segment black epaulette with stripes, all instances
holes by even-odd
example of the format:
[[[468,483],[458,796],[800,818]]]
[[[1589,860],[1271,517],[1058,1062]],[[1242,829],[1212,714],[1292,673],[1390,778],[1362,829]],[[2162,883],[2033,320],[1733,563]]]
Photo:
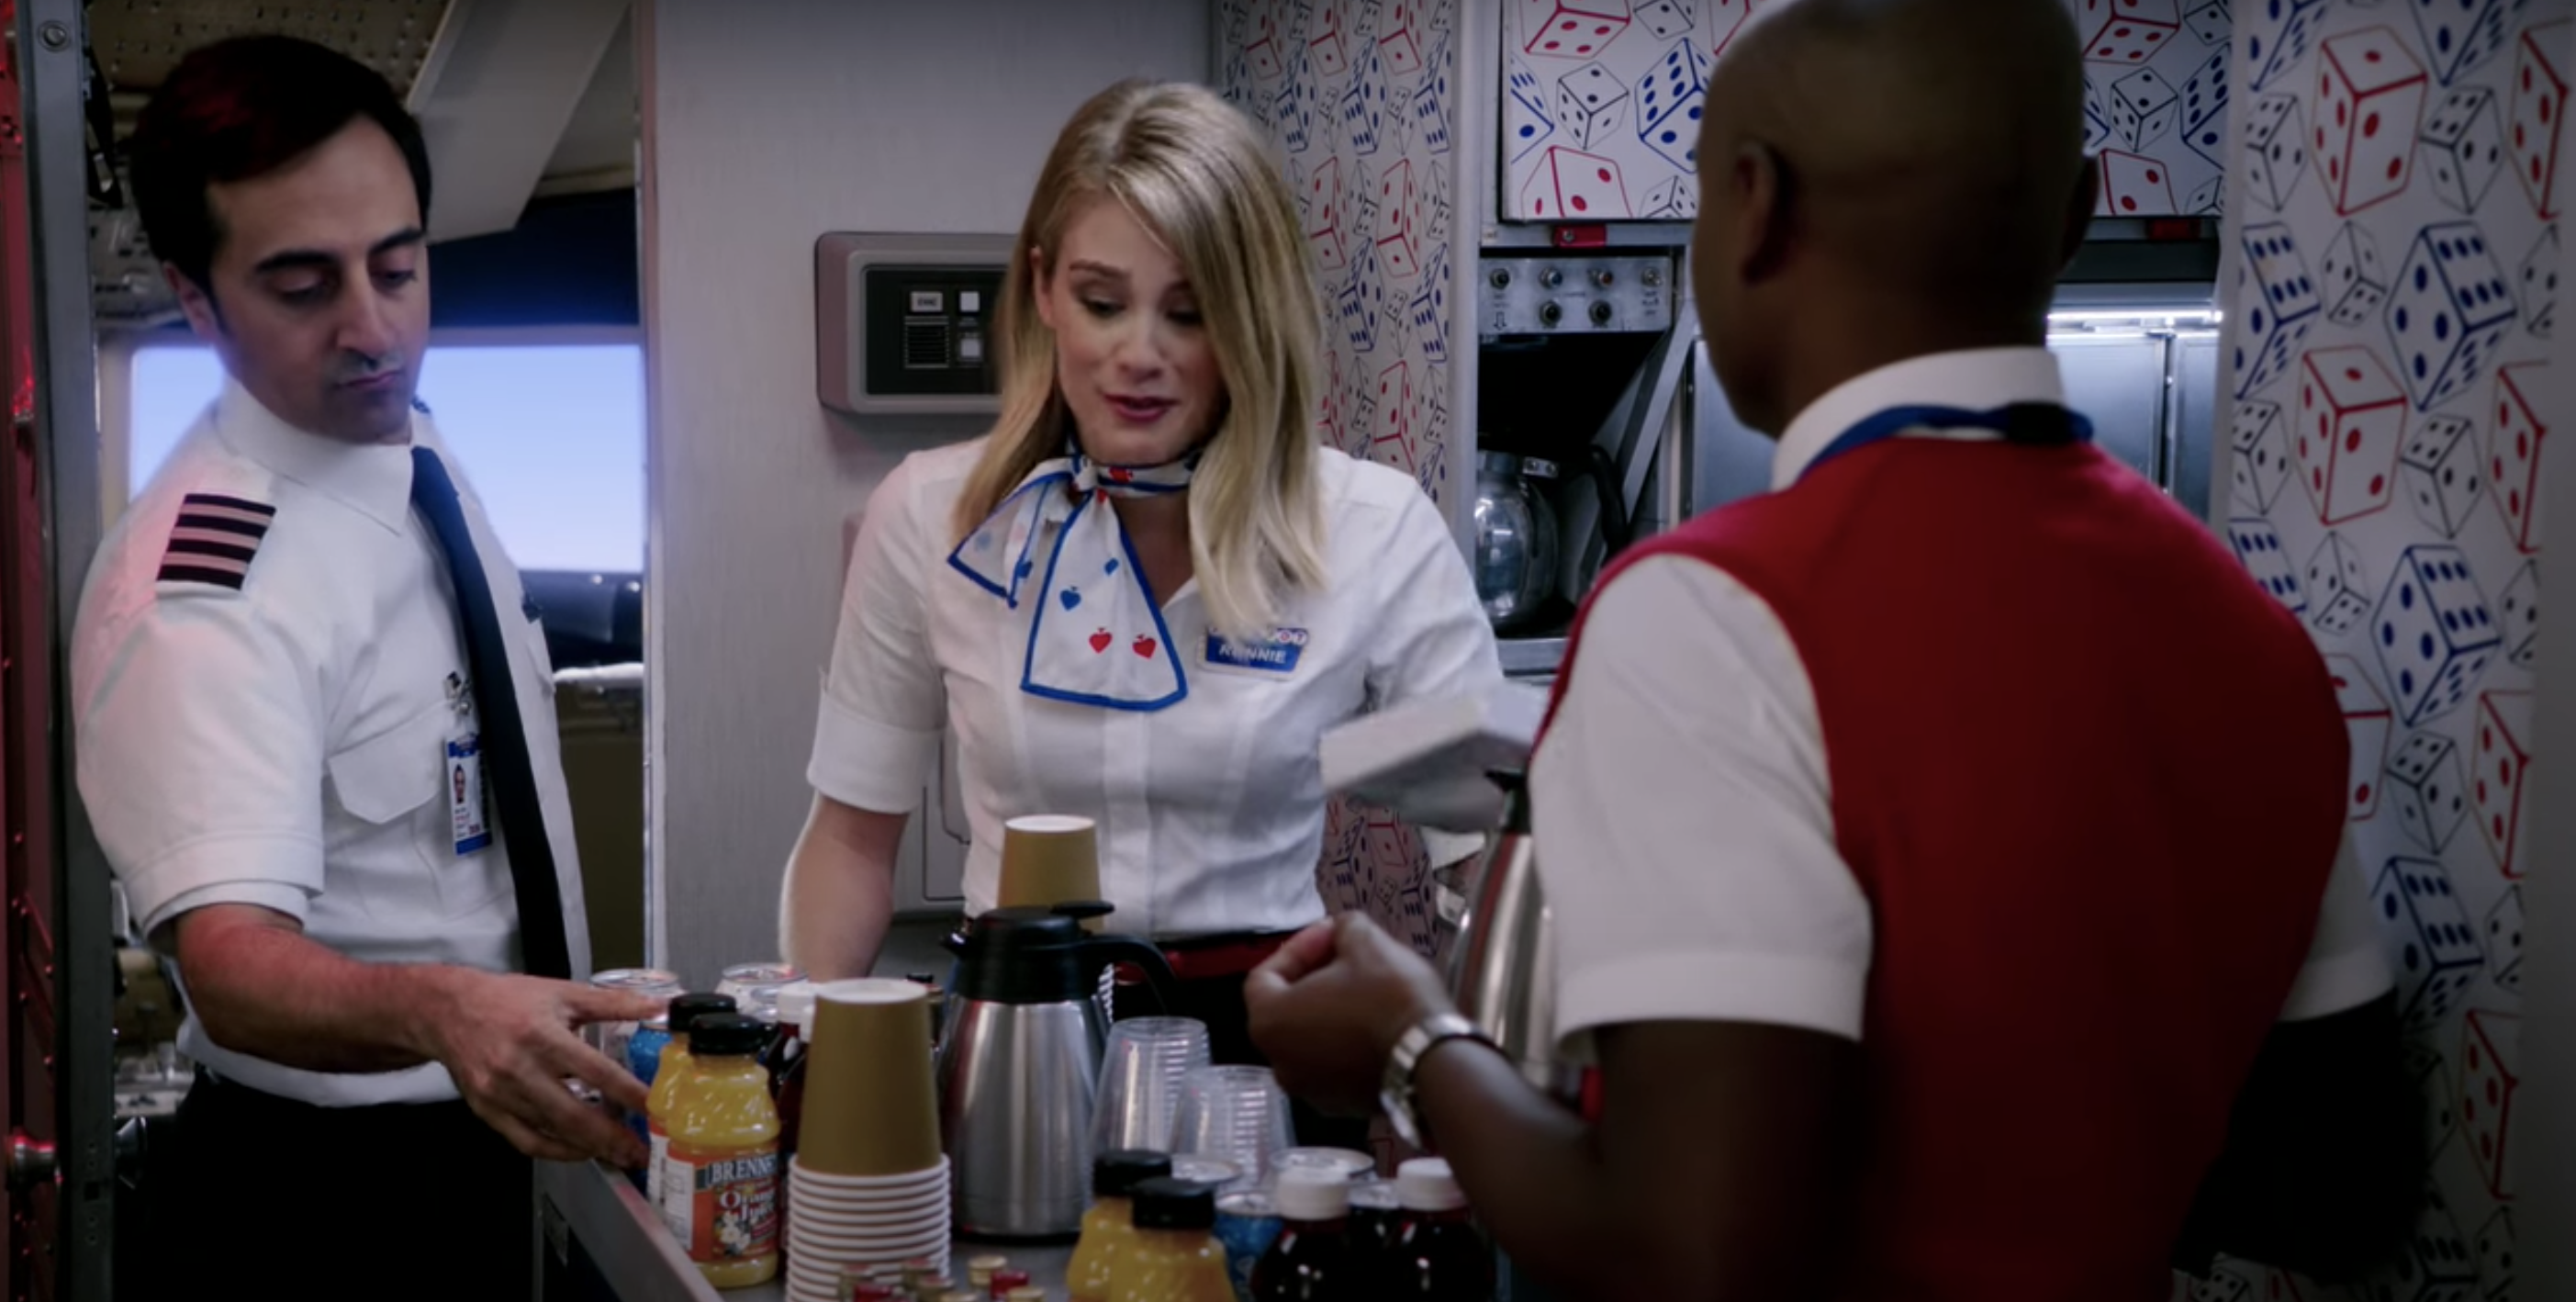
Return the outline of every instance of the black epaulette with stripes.
[[[251,565],[277,512],[274,506],[237,497],[208,493],[191,493],[184,497],[157,575],[160,583],[202,585],[241,591]]]

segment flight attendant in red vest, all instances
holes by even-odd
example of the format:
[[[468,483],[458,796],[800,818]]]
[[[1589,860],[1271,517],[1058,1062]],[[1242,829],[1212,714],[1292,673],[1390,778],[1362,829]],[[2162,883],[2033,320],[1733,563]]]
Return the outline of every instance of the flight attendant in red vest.
[[[2082,148],[2083,68],[2061,0],[1774,0],[1716,63],[1703,125],[1692,284],[1716,372],[1744,423],[1777,438],[1773,492],[1704,516],[1625,555],[1588,602],[1530,776],[1540,873],[1555,916],[1562,1048],[1598,1066],[1597,1115],[1583,1119],[1543,1098],[1459,1021],[1432,969],[1357,916],[1305,932],[1251,982],[1252,1030],[1289,1088],[1330,1105],[1386,1108],[1449,1158],[1479,1215],[1516,1266],[1566,1297],[2162,1302],[2173,1263],[2203,1267],[2214,1250],[2337,1277],[2367,1268],[2411,1223],[2423,1176],[2420,1124],[2361,871],[2343,844],[2348,743],[2326,670],[2301,624],[2255,585],[2205,527],[2091,443],[2043,343],[2053,282],[2088,225],[2099,180]]]

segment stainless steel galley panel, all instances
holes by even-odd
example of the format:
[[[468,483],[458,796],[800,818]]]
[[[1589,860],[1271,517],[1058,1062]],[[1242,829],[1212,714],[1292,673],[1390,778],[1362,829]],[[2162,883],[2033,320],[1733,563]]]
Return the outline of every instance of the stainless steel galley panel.
[[[2052,332],[2048,346],[2058,358],[2070,405],[2094,421],[2096,445],[2164,488],[2194,517],[2208,517],[2218,376],[2215,331],[2187,331],[2090,335],[2075,331]],[[1691,515],[1768,490],[1775,442],[1737,420],[1708,362],[1705,343],[1693,343],[1692,438],[1688,464],[1690,491],[1684,515]]]
[[[2168,357],[2165,339],[2153,336],[2056,334],[2048,340],[2066,387],[2068,405],[2092,421],[2096,446],[2155,482],[2164,483],[2162,452]]]

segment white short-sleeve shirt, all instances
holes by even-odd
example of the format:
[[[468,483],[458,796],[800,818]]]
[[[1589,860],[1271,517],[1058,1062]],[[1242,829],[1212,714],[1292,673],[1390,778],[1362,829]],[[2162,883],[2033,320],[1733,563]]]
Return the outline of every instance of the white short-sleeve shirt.
[[[79,789],[106,855],[147,935],[208,904],[256,904],[299,919],[308,937],[361,962],[451,964],[504,972],[521,966],[518,919],[508,855],[496,825],[488,847],[457,853],[447,741],[478,730],[461,624],[438,542],[410,505],[411,446],[346,444],[292,428],[230,383],[112,530],[93,563],[74,630],[71,671]],[[510,663],[566,914],[574,971],[588,971],[587,931],[543,630],[478,500],[451,458],[448,462],[504,625],[519,623]],[[386,1074],[325,1074],[281,1066],[215,1045],[193,1015],[182,1030],[182,1051],[228,1080],[327,1107],[456,1098],[445,1068],[434,1063]],[[162,578],[163,562],[193,494],[274,508],[238,587]],[[412,440],[447,455],[427,415],[414,415]]]
[[[1874,932],[1867,898],[1836,847],[1822,726],[1810,682],[1786,629],[1767,603],[1725,571],[1688,557],[1655,556],[1626,569],[1596,597],[1559,708],[1531,770],[1533,833],[1557,928],[1558,1027],[1580,1054],[1591,1029],[1647,1020],[1749,1021],[1793,1026],[1858,1040]],[[1916,359],[1857,378],[1815,403],[1782,436],[1773,485],[1786,488],[1842,430],[1880,409],[1916,403],[1986,409],[2015,402],[2063,402],[2055,361],[2042,349],[2000,349]],[[2392,984],[2368,911],[2367,885],[2347,837],[2327,886],[2308,960],[2281,1016],[2317,1017],[2362,1004]],[[1940,437],[1996,437],[1979,431]]]
[[[913,810],[946,728],[953,728],[972,842],[964,881],[970,913],[991,907],[997,895],[1003,822],[1027,814],[1075,814],[1097,820],[1103,893],[1118,907],[1115,930],[1166,937],[1299,928],[1325,914],[1314,882],[1326,812],[1318,749],[1322,731],[1376,707],[1488,690],[1502,680],[1493,638],[1453,535],[1432,501],[1404,474],[1323,449],[1316,468],[1326,517],[1326,584],[1276,614],[1299,648],[1292,667],[1257,667],[1212,659],[1206,615],[1194,580],[1162,605],[1188,687],[1187,699],[1157,712],[1120,711],[1045,699],[1019,689],[1031,611],[1015,611],[951,567],[953,505],[984,444],[979,440],[910,456],[876,489],[862,518],[821,703],[809,779],[819,793],[855,808],[890,813]]]

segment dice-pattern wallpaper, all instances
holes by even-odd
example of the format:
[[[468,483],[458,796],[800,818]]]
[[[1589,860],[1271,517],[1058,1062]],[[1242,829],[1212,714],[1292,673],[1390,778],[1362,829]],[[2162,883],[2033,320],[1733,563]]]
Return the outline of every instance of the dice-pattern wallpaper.
[[[1406,471],[1446,510],[1452,343],[1450,249],[1460,233],[1455,142],[1458,0],[1218,0],[1216,22],[1221,92],[1267,133],[1292,187],[1321,281],[1329,373],[1318,416],[1319,436],[1332,447]],[[1318,882],[1328,908],[1364,908],[1383,925],[1428,953],[1434,932],[1420,836],[1383,814],[1336,800],[1329,815]]]
[[[2225,202],[2232,31],[2231,0],[2065,0],[2083,40],[2087,89],[2085,117],[2086,148],[2098,156],[2103,185],[2095,207],[2098,214],[2127,217],[2221,214]]]
[[[2352,743],[2348,817],[2390,958],[2435,1148],[2426,1208],[2404,1262],[2359,1288],[2329,1289],[2250,1263],[2223,1263],[2209,1281],[2177,1281],[2176,1297],[2397,1301],[2513,1297],[2516,1176],[2508,1143],[2516,1105],[2523,878],[2541,543],[2537,496],[2548,409],[2542,405],[2557,300],[2558,134],[2576,48],[2575,0],[2236,0],[2232,91],[2245,122],[2232,167],[2221,302],[2227,314],[2229,493],[2217,513],[2227,542],[2264,587],[2310,625],[2333,674]]]
[[[1752,0],[1519,0],[1502,6],[1503,99],[1500,108],[1504,181],[1498,210],[1503,220],[1542,223],[1632,220],[1687,220],[1697,210],[1696,154],[1704,88],[1714,59],[1751,14]]]

